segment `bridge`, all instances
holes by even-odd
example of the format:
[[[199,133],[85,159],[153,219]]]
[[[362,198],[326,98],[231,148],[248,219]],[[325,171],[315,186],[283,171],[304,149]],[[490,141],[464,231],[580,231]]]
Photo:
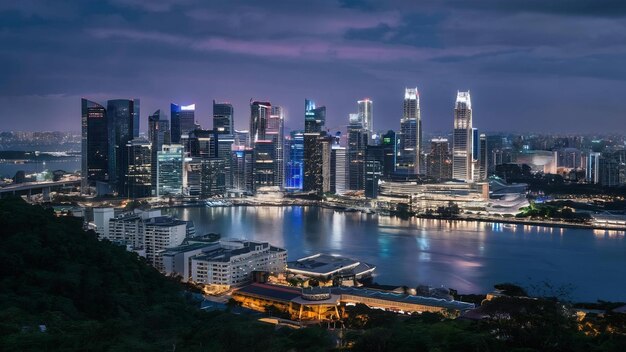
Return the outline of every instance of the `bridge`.
[[[52,190],[71,189],[77,186],[80,186],[81,180],[79,179],[72,179],[70,180],[53,181],[31,182],[15,184],[0,188],[0,198],[19,195],[28,195],[29,197],[33,194],[42,193],[45,200],[48,199],[49,195]]]

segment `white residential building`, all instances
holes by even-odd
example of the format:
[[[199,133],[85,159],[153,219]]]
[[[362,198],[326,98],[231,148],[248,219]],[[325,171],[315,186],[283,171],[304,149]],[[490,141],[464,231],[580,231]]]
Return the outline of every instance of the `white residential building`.
[[[284,272],[286,267],[287,253],[285,249],[272,246],[266,242],[240,241],[221,241],[219,246],[210,248],[202,254],[191,258],[191,277],[195,283],[210,285],[238,286],[251,282],[253,271],[264,271],[277,273]]]

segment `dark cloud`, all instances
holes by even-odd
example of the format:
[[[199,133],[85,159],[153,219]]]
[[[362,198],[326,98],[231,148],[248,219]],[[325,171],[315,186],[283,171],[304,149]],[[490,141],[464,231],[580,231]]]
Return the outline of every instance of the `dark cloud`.
[[[538,0],[476,0],[472,1],[462,0],[449,0],[444,1],[449,5],[461,8],[465,8],[482,11],[492,11],[512,13],[527,12],[542,13],[554,15],[578,16],[617,17],[622,17],[626,16],[626,2],[619,0],[558,0],[554,1]]]
[[[249,98],[267,99],[287,107],[289,128],[302,128],[303,98],[312,98],[328,107],[330,129],[339,129],[347,123],[347,114],[356,110],[356,100],[367,96],[374,99],[375,125],[381,129],[398,128],[404,87],[418,85],[421,95],[425,130],[449,130],[454,97],[457,89],[472,89],[477,126],[482,129],[538,130],[527,121],[550,122],[547,128],[584,131],[595,130],[613,131],[620,128],[622,96],[607,93],[626,80],[623,62],[626,56],[626,24],[619,18],[624,6],[613,2],[613,12],[600,6],[572,1],[569,7],[536,1],[387,1],[274,1],[270,3],[246,1],[111,0],[106,2],[28,0],[0,5],[0,118],[4,129],[79,129],[79,97],[85,96],[98,100],[121,97],[141,97],[143,119],[155,109],[168,107],[169,102],[197,103],[199,122],[210,128],[211,99],[228,100],[235,104],[237,127],[247,127]],[[595,115],[593,128],[588,124],[590,114]]]

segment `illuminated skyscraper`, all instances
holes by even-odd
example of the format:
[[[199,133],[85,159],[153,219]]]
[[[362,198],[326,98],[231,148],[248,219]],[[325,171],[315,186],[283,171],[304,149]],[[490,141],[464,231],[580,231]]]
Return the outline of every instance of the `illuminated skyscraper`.
[[[177,195],[182,194],[183,188],[183,173],[184,151],[182,145],[163,145],[162,150],[157,153],[157,196]]]
[[[448,139],[439,138],[437,139],[431,139],[431,145],[430,152],[427,159],[427,175],[437,180],[446,180],[451,178],[452,163],[450,156]]]
[[[128,168],[126,176],[126,181],[123,186],[121,193],[132,199],[137,198],[150,197],[152,194],[152,177],[151,173],[152,169],[151,164],[152,160],[151,143],[145,139],[136,138],[128,142],[126,147],[128,164]]]
[[[373,101],[368,98],[363,99],[357,102],[358,106],[358,116],[359,120],[362,124],[363,128],[371,135],[374,131],[373,108]]]
[[[286,167],[285,188],[295,190],[302,190],[303,174],[304,142],[304,133],[301,131],[292,131],[285,144],[286,148]]]
[[[398,173],[407,174],[420,174],[420,163],[422,140],[422,126],[420,108],[419,92],[417,88],[406,88],[405,93],[403,107],[403,116],[401,120],[399,154],[397,168]]]
[[[139,127],[140,105],[139,99],[117,99],[107,101],[107,116],[109,147],[108,159],[109,167],[109,182],[111,187],[121,195],[128,196],[125,185],[127,184],[128,162],[127,144],[139,135]]]
[[[109,173],[108,154],[109,144],[107,118],[106,109],[101,105],[86,99],[81,99],[81,107],[82,111],[81,118],[81,171],[82,175],[81,192],[86,193],[90,184],[97,182],[108,182],[109,178]]]
[[[452,162],[453,166],[452,177],[459,180],[464,180],[467,182],[472,182],[474,173],[473,170],[473,147],[472,138],[473,134],[472,117],[472,110],[470,92],[462,92],[458,91],[454,111],[453,149],[452,156]]]
[[[157,160],[157,155],[158,151],[161,151],[163,145],[169,144],[171,143],[169,126],[169,121],[163,118],[160,110],[158,110],[148,117],[149,127],[148,134],[151,145],[151,184],[153,189],[153,193],[156,194]]]
[[[285,170],[284,139],[284,109],[280,106],[274,105],[271,109],[271,113],[268,122],[266,133],[266,137],[272,141],[274,145],[274,164],[275,168],[274,175],[275,176],[274,185],[284,189]]]
[[[195,104],[183,106],[171,103],[171,141],[174,145],[180,143],[181,135],[187,134],[196,128],[195,123]]]
[[[213,100],[213,129],[221,134],[234,134],[234,110],[232,104],[224,102],[220,103]]]
[[[330,164],[330,144],[327,149],[324,144],[325,133],[324,129],[326,116],[326,109],[324,106],[320,107],[316,107],[315,102],[311,100],[305,99],[305,122],[304,145],[303,191],[320,193],[324,192],[324,185],[328,184],[328,191],[330,188],[330,180],[324,180],[325,171],[323,167],[324,160],[328,161],[328,167]],[[329,153],[328,157],[324,154],[325,150]],[[328,169],[328,175],[331,173]]]
[[[266,140],[267,124],[271,114],[271,104],[268,102],[263,102],[250,100],[250,105],[251,110],[250,121],[250,125],[249,136],[250,140],[248,144],[253,148],[255,143],[260,140]]]
[[[349,190],[364,190],[365,184],[365,156],[368,139],[368,131],[363,126],[358,115],[359,114],[350,114],[349,120],[350,122],[347,128],[348,140],[347,152],[348,174],[348,180],[347,185]]]

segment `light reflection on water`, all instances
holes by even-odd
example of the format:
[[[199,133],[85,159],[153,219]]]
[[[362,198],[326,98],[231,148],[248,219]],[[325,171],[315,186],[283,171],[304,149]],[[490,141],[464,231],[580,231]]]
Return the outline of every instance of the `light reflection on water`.
[[[545,280],[555,285],[571,284],[576,287],[571,298],[581,300],[626,300],[626,280],[620,280],[626,273],[626,239],[622,231],[596,231],[588,229],[570,229],[469,221],[445,221],[430,219],[411,219],[356,213],[346,213],[314,207],[234,207],[230,208],[174,208],[169,210],[174,214],[194,221],[198,233],[219,232],[224,237],[264,240],[288,249],[290,260],[319,252],[348,256],[377,265],[376,281],[382,283],[414,286],[420,284],[451,287],[463,292],[486,292],[496,283],[507,281],[522,284],[537,284]]]

